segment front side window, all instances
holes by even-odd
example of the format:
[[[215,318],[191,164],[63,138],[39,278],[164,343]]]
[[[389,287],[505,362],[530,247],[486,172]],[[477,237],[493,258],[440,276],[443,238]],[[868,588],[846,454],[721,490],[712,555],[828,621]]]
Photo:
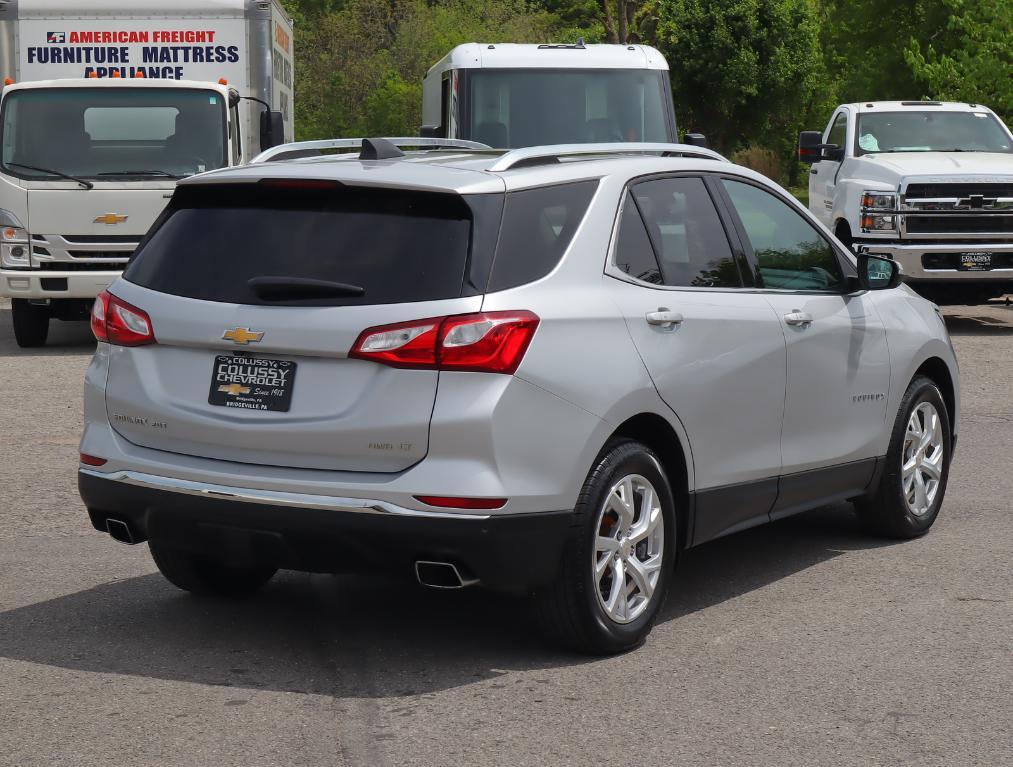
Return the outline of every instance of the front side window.
[[[468,138],[499,148],[510,148],[553,144],[615,142],[666,142],[674,139],[669,133],[665,75],[658,70],[563,70],[475,69],[468,72]]]
[[[741,278],[724,229],[704,181],[697,177],[677,177],[640,182],[631,188],[631,194],[642,217],[660,269],[662,284],[675,287],[741,288]]]
[[[842,292],[844,283],[839,262],[831,246],[821,233],[788,204],[766,191],[750,184],[726,179],[722,179],[756,259],[764,287],[772,289],[832,292]]]
[[[847,140],[847,123],[848,117],[846,113],[842,112],[835,119],[827,137],[826,143],[835,145],[843,148]]]
[[[228,166],[226,139],[226,106],[217,92],[174,88],[42,88],[10,92],[4,100],[2,120],[2,161],[5,171],[26,179],[54,180],[60,173],[92,179],[137,176],[184,176]]]

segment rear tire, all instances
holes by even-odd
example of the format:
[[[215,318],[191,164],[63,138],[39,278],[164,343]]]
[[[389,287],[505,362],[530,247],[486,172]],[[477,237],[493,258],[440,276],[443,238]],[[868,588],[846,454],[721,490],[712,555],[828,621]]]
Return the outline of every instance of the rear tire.
[[[657,455],[640,442],[624,441],[607,446],[586,479],[578,499],[556,579],[535,593],[535,612],[545,633],[554,641],[570,649],[596,654],[614,654],[640,646],[650,631],[664,602],[676,559],[676,520],[673,493]]]
[[[239,566],[216,561],[169,546],[152,539],[149,543],[150,553],[161,574],[171,583],[181,589],[198,595],[213,596],[240,596],[255,592],[268,582],[278,570],[274,567],[263,565]]]
[[[47,340],[50,320],[49,307],[33,305],[24,299],[12,299],[12,317],[15,339],[20,348],[35,348],[44,346]]]
[[[876,489],[864,498],[856,500],[855,509],[863,525],[871,532],[893,538],[908,539],[924,535],[934,523],[943,502],[948,476],[952,445],[949,417],[941,392],[932,379],[918,375],[910,384],[902,400],[885,460],[886,466]]]

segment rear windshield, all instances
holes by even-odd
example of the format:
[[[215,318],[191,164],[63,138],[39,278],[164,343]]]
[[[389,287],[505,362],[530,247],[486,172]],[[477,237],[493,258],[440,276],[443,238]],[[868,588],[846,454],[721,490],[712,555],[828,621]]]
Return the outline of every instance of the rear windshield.
[[[461,195],[340,187],[318,189],[270,188],[257,184],[248,189],[236,186],[180,189],[160,225],[138,251],[124,274],[126,280],[160,292],[209,301],[261,305],[347,305],[416,302],[460,297],[469,291],[468,266],[474,214],[483,204],[470,205]],[[322,280],[360,287],[363,294],[263,301],[247,283],[258,276]]]

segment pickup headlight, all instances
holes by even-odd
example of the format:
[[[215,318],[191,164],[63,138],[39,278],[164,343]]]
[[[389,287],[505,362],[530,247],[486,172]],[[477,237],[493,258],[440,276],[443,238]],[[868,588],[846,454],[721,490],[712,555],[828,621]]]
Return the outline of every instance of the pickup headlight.
[[[863,231],[894,231],[896,228],[896,223],[897,217],[892,214],[887,215],[879,214],[863,214],[861,217],[861,224]]]
[[[897,210],[898,198],[897,193],[867,191],[862,194],[861,205],[863,212],[867,210]]]
[[[6,268],[28,268],[30,264],[30,242],[28,233],[24,229],[13,226],[5,226],[0,231],[0,265]]]

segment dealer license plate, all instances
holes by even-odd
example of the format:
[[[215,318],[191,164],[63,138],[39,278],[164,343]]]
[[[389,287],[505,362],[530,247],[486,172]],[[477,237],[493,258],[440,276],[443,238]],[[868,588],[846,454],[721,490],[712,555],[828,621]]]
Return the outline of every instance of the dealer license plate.
[[[290,408],[297,363],[287,361],[243,356],[217,355],[212,372],[209,401],[211,405],[240,409],[287,412]]]
[[[989,271],[992,267],[992,254],[987,252],[965,252],[958,255],[958,269],[966,271]]]

